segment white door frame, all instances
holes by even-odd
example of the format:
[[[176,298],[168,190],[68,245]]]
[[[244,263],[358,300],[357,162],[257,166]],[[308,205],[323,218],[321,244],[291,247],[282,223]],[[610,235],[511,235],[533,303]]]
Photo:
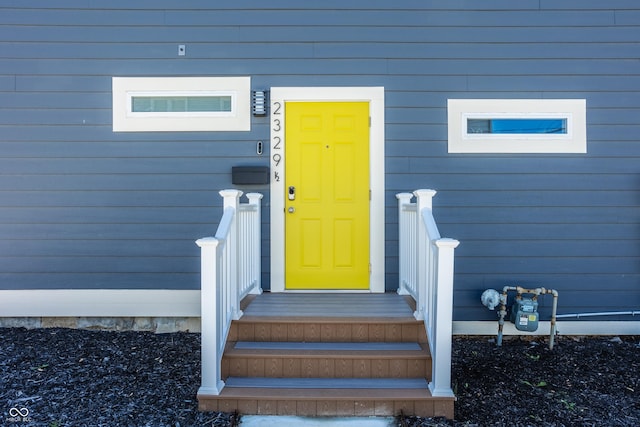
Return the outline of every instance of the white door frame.
[[[270,130],[270,157],[271,177],[270,192],[271,292],[285,292],[285,241],[284,237],[285,207],[285,184],[284,173],[286,160],[284,155],[285,137],[285,122],[284,113],[285,103],[289,101],[314,102],[369,102],[371,123],[370,132],[370,186],[371,192],[370,215],[370,288],[367,292],[385,292],[385,246],[384,199],[385,193],[384,176],[384,87],[273,87],[270,91]],[[357,292],[348,291],[329,291],[331,292]],[[326,291],[307,291],[311,292],[328,292]]]

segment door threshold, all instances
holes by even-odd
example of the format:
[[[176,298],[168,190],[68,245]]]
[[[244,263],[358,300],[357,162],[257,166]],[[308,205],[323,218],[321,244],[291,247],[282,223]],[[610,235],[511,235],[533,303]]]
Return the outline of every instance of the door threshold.
[[[314,293],[323,294],[346,293],[353,293],[364,294],[375,293],[370,290],[371,289],[363,290],[336,289],[317,289],[319,290],[311,289],[310,290],[304,289],[285,289],[284,291],[278,292],[271,292],[274,293]],[[270,292],[269,290],[265,292]]]

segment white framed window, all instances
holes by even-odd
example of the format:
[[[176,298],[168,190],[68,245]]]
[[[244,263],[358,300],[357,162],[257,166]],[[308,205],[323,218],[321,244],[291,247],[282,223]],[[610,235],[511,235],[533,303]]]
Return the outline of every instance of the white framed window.
[[[586,100],[582,99],[448,99],[448,153],[586,153]]]
[[[113,112],[113,132],[184,131],[249,131],[251,119],[250,110],[250,77],[112,77]]]

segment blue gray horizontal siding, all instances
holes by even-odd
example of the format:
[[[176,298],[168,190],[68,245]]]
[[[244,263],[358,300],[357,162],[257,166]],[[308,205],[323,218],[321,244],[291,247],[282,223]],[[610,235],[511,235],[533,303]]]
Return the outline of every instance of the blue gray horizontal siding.
[[[269,153],[255,155],[255,143],[270,138],[267,118],[253,118],[251,132],[152,133],[113,133],[111,127],[111,76],[251,76],[253,89],[277,86],[385,86],[386,93],[387,289],[397,287],[397,218],[395,194],[419,188],[438,189],[434,204],[442,234],[462,241],[457,250],[454,317],[459,320],[496,318],[479,304],[479,296],[485,288],[517,284],[559,289],[561,312],[630,309],[640,306],[640,60],[640,7],[636,0],[492,0],[479,3],[471,0],[327,1],[305,4],[289,0],[228,2],[220,5],[206,0],[170,1],[4,0],[0,8],[0,289],[82,288],[199,288],[199,252],[193,240],[213,233],[221,212],[218,190],[231,186],[230,166],[244,164],[267,165]],[[583,98],[587,99],[588,153],[584,155],[448,155],[446,101],[450,98]],[[244,187],[245,191],[264,191],[264,282],[268,286],[268,187]],[[186,44],[186,57],[177,57],[177,44]]]

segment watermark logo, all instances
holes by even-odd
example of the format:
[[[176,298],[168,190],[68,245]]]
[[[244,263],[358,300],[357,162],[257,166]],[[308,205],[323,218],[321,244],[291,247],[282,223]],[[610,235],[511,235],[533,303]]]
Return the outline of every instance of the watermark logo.
[[[14,407],[9,410],[9,418],[6,419],[7,422],[17,423],[18,422],[30,422],[31,420],[29,416],[30,412],[28,408],[20,408]]]

